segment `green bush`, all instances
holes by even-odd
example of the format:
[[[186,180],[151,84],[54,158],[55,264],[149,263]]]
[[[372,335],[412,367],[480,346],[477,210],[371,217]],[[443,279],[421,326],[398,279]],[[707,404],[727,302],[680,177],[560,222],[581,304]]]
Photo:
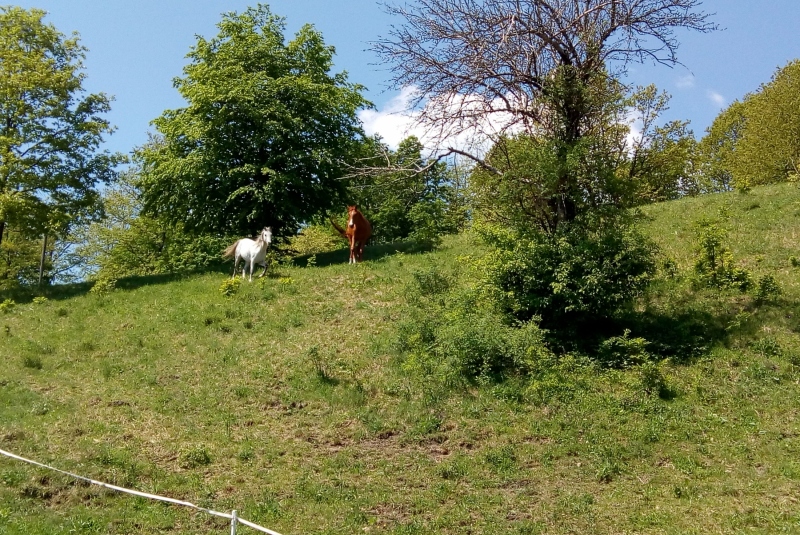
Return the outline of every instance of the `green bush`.
[[[301,232],[289,239],[289,247],[296,255],[312,255],[338,249],[343,248],[347,243],[335,230],[330,223],[318,225],[310,225],[304,228]]]
[[[756,297],[756,302],[759,304],[763,304],[772,301],[780,295],[782,291],[774,276],[767,274],[758,279]]]
[[[622,336],[616,336],[608,338],[602,341],[599,347],[598,356],[602,363],[608,366],[613,367],[621,368],[643,363],[649,360],[650,356],[645,348],[649,342],[643,338],[637,337],[630,337],[630,330],[625,330]]]
[[[661,398],[666,398],[670,397],[671,392],[666,379],[657,363],[649,362],[642,364],[639,370],[641,386],[646,393],[651,395],[655,395]]]
[[[190,272],[203,269],[220,261],[220,253],[228,245],[233,242],[233,238],[191,233],[179,225],[170,225],[159,219],[145,216],[140,216],[132,221],[129,228],[119,230],[114,237],[113,247],[99,256],[96,261],[100,268],[97,274],[98,278],[108,277],[112,274],[117,277]]]
[[[116,284],[116,279],[101,277],[96,280],[89,292],[96,295],[106,295],[110,293],[115,290]]]
[[[4,313],[8,313],[11,312],[16,305],[15,301],[11,299],[6,299],[1,303],[0,304],[0,312]]]
[[[433,267],[414,273],[414,277],[406,293],[411,306],[408,316],[399,329],[399,349],[406,356],[405,367],[450,383],[464,379],[499,380],[509,376],[530,374],[541,362],[552,357],[544,342],[545,332],[539,326],[537,318],[511,324],[474,290],[450,290],[453,278]]]
[[[728,232],[725,222],[727,215],[722,213],[719,219],[703,218],[695,224],[696,234],[695,286],[709,288],[724,289],[733,288],[744,292],[752,287],[752,275],[748,270],[736,266],[732,255],[726,243]]]
[[[620,217],[595,218],[562,225],[552,233],[534,232],[523,233],[497,227],[482,227],[478,231],[494,250],[481,261],[486,287],[501,304],[502,309],[517,320],[526,321],[537,316],[542,318],[542,324],[550,329],[560,329],[574,320],[609,317],[644,292],[656,271],[656,246],[636,230],[632,223]]]
[[[444,202],[440,200],[434,200],[427,202],[421,202],[413,205],[408,212],[408,219],[410,220],[412,229],[408,237],[422,244],[426,244],[434,247],[440,245],[443,235],[453,231],[448,225],[448,221],[445,216],[446,206]]]

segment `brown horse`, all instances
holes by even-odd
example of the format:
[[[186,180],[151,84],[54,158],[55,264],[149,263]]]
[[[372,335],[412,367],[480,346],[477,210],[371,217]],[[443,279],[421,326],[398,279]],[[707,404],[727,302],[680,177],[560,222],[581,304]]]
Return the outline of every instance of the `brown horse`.
[[[349,263],[354,264],[363,260],[363,253],[366,242],[372,234],[371,225],[356,206],[348,206],[348,213],[349,219],[347,229],[342,229],[331,217],[330,221],[339,233],[349,241],[350,247],[350,258]]]

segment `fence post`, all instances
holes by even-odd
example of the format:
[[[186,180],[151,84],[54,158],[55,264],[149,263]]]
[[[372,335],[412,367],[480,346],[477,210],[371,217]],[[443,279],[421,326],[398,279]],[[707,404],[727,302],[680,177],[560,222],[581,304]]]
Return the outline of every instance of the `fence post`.
[[[231,535],[236,535],[237,515],[236,509],[232,511],[231,526]]]

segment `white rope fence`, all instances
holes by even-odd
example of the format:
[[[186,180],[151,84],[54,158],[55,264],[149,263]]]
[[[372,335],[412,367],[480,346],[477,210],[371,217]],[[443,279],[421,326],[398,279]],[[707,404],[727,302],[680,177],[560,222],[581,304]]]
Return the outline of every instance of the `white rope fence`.
[[[88,482],[92,484],[120,492],[151,499],[188,507],[201,511],[211,515],[231,520],[231,535],[236,535],[236,524],[242,524],[258,531],[272,535],[281,535],[280,533],[258,525],[244,519],[238,517],[237,513],[234,509],[230,514],[207,509],[188,502],[129,489],[95,480],[69,472],[52,467],[39,462],[28,459],[0,449],[0,454],[21,461],[67,475],[74,478]]]

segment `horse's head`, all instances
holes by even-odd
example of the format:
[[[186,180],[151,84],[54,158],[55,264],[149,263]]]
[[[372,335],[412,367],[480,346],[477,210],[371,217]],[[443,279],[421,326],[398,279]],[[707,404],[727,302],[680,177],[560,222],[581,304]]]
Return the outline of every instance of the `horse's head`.
[[[352,205],[353,206],[348,206],[348,227],[352,229],[355,225],[355,217],[359,212],[356,206]]]
[[[272,233],[271,227],[265,227],[262,231],[260,236],[262,240],[268,244],[270,244],[271,243]]]

